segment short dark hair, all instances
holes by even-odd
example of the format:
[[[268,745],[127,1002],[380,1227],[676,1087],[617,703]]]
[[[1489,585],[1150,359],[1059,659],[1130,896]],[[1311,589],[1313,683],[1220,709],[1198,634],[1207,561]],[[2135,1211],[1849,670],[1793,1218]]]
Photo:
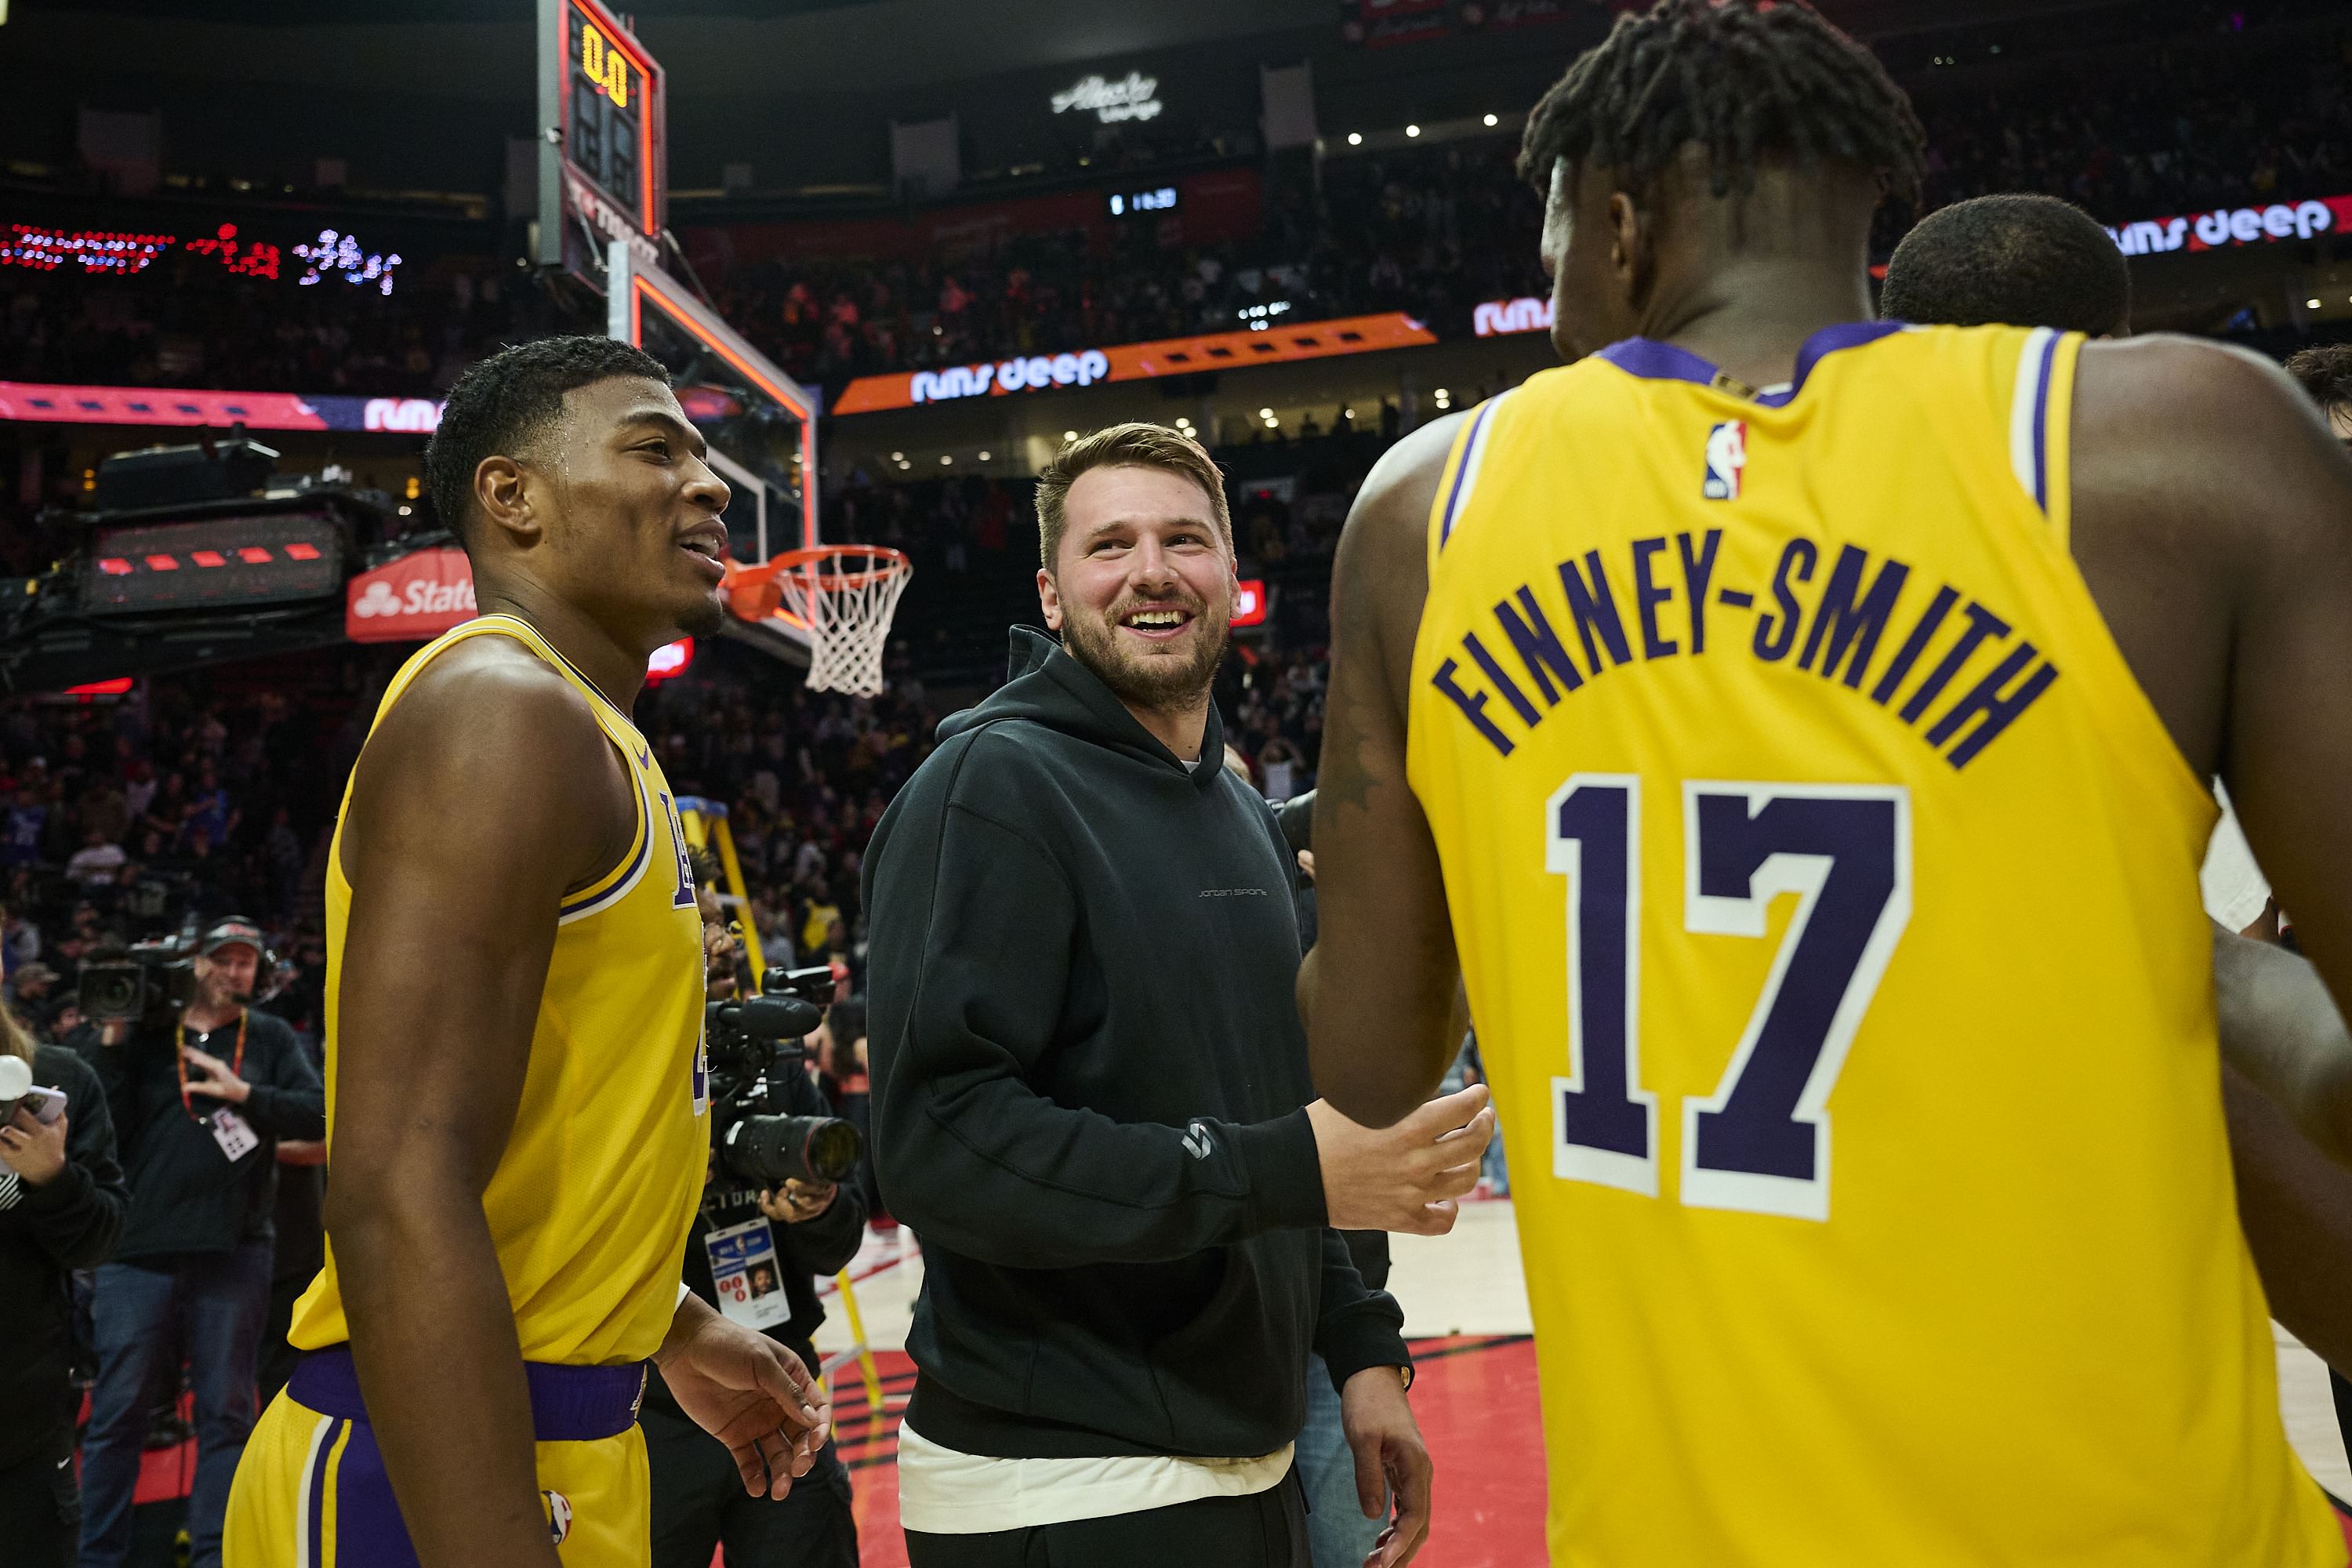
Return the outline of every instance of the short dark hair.
[[[2284,361],[2284,369],[2326,414],[2352,405],[2352,342],[2305,347]]]
[[[2131,305],[2130,268],[2116,243],[2086,212],[2054,196],[2000,193],[1956,203],[1927,216],[1901,240],[1889,261],[1882,294],[1882,314],[1888,319],[1921,324],[1972,326],[1989,324],[2047,327],[2100,336],[2126,331]]]
[[[1612,167],[1635,194],[1647,192],[1691,142],[1706,151],[1714,195],[1748,195],[1762,164],[1777,157],[1807,165],[1841,162],[1874,172],[1889,193],[1914,203],[1923,172],[1924,132],[1908,100],[1872,54],[1799,0],[1663,0],[1643,15],[1621,15],[1606,40],[1580,57],[1531,112],[1525,132],[1518,172],[1545,195],[1559,162]]]
[[[478,466],[490,456],[513,455],[534,440],[562,412],[564,396],[572,390],[614,377],[641,377],[669,385],[670,374],[659,362],[627,342],[601,336],[563,334],[510,346],[469,366],[452,388],[424,458],[427,488],[442,522],[468,548],[474,533],[473,483]]]

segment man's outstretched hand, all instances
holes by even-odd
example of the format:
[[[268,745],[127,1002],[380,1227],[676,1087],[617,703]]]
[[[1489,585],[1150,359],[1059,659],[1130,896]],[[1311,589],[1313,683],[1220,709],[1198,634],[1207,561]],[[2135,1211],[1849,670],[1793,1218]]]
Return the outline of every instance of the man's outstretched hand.
[[[1341,1393],[1342,1428],[1353,1458],[1360,1503],[1367,1518],[1379,1518],[1391,1495],[1395,1500],[1395,1515],[1365,1561],[1364,1568],[1404,1568],[1424,1543],[1430,1528],[1433,1467],[1410,1406],[1397,1367],[1376,1365],[1350,1375]]]
[[[1372,1130],[1357,1124],[1323,1100],[1306,1107],[1315,1133],[1325,1192],[1328,1223],[1336,1229],[1374,1229],[1433,1236],[1448,1234],[1457,1218],[1457,1200],[1475,1187],[1496,1121],[1487,1088],[1482,1083],[1428,1102],[1390,1128]]]
[[[781,1499],[812,1466],[830,1430],[830,1406],[822,1386],[793,1352],[748,1327],[727,1320],[697,1296],[687,1297],[655,1362],[683,1412],[730,1449],[748,1494]]]

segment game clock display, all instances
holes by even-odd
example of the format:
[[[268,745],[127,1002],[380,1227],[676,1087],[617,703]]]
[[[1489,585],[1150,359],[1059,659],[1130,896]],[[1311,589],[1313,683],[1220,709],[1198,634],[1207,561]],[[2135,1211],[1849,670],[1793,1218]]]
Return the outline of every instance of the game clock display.
[[[596,0],[560,0],[560,58],[562,62],[562,138],[565,160],[641,233],[656,234],[662,226],[662,81],[660,67]]]

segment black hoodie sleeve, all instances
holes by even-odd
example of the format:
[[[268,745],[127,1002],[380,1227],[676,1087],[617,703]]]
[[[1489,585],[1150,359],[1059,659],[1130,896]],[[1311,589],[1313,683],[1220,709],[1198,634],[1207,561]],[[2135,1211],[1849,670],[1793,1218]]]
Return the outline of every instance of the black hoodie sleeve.
[[[249,1015],[257,1043],[266,1038],[269,1048],[253,1053],[258,1069],[249,1080],[252,1089],[240,1111],[259,1133],[278,1139],[316,1140],[324,1138],[326,1131],[322,1084],[290,1026],[270,1015],[257,1013]]]
[[[873,859],[873,1074],[877,1171],[889,1210],[929,1241],[998,1267],[1042,1268],[1178,1258],[1272,1229],[1319,1226],[1324,1216],[1319,1163],[1305,1110],[1252,1126],[1200,1119],[1187,1128],[1121,1121],[1045,1099],[1026,1079],[1054,1041],[1079,913],[1072,892],[1050,856],[1021,832],[961,803],[941,805],[931,834],[902,822]]]
[[[46,1049],[40,1053],[37,1075],[68,1093],[67,1161],[56,1177],[40,1187],[24,1187],[21,1201],[13,1210],[0,1212],[0,1231],[13,1230],[29,1237],[59,1269],[90,1268],[106,1259],[116,1244],[128,1206],[128,1188],[117,1158],[112,1117],[96,1075],[68,1051]]]
[[[1314,1337],[1314,1351],[1325,1360],[1334,1389],[1343,1391],[1348,1379],[1360,1371],[1377,1366],[1412,1366],[1412,1360],[1402,1333],[1402,1310],[1391,1295],[1366,1286],[1340,1232],[1326,1227],[1321,1234],[1320,1305]]]

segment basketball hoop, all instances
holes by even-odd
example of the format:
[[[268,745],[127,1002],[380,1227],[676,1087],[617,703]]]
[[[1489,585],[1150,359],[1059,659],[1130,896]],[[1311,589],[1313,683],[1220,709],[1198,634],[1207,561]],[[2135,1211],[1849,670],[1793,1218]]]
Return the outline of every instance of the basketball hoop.
[[[882,652],[898,602],[911,577],[911,563],[904,553],[888,547],[854,543],[823,545],[785,552],[742,573],[738,580],[747,584],[762,578],[781,592],[777,606],[804,624],[811,637],[811,661],[806,684],[813,689],[873,697],[885,689]]]

